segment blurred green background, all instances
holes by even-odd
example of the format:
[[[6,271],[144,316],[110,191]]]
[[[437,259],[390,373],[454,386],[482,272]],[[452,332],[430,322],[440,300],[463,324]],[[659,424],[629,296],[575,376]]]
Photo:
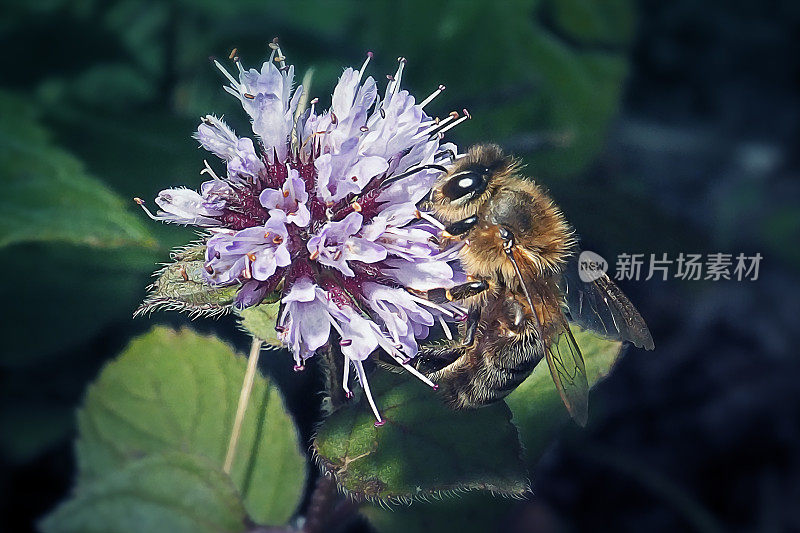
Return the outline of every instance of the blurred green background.
[[[23,531],[67,494],[72,481],[73,410],[101,365],[152,323],[185,324],[186,318],[168,314],[133,320],[131,316],[157,263],[168,259],[168,250],[193,238],[191,230],[152,223],[129,200],[134,196],[150,199],[166,186],[199,186],[204,156],[191,136],[202,114],[223,115],[243,135],[249,128],[237,101],[222,91],[223,80],[207,58],[224,58],[236,46],[246,66],[259,66],[274,35],[300,75],[314,67],[313,95],[327,108],[334,83],[345,66],[358,66],[369,49],[376,55],[368,71],[377,78],[394,71],[398,55],[409,59],[403,85],[422,99],[442,82],[448,89],[425,110],[439,116],[467,107],[473,118],[451,133],[462,149],[476,142],[497,142],[525,160],[527,172],[549,188],[583,238],[583,246],[612,260],[619,253],[760,253],[765,257],[758,282],[642,281],[623,285],[652,328],[658,351],[650,355],[632,349],[592,399],[598,410],[586,432],[568,430],[545,458],[533,485],[536,496],[497,525],[505,531],[611,529],[618,531],[697,529],[781,531],[800,527],[795,503],[800,500],[800,367],[793,349],[797,315],[800,220],[799,192],[800,74],[800,9],[796,2],[670,2],[619,0],[533,0],[513,2],[422,2],[113,1],[6,0],[0,8],[0,184],[0,237],[6,274],[0,288],[4,305],[0,367],[0,509],[9,531]],[[264,371],[277,379],[306,440],[316,418],[320,381],[313,373],[293,374],[289,357],[265,360]],[[248,342],[229,319],[193,321],[195,329],[214,332],[241,348]]]

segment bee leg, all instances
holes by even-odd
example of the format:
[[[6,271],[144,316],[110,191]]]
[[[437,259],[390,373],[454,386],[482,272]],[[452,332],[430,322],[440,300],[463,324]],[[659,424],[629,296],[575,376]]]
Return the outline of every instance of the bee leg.
[[[438,347],[432,346],[422,346],[419,350],[414,363],[415,368],[424,374],[429,375],[442,369],[453,363],[464,353],[461,347],[455,346]]]
[[[465,300],[466,299],[479,294],[489,289],[489,285],[487,281],[483,280],[476,281],[470,281],[451,288],[446,291],[446,296],[448,300],[453,301]]]
[[[433,303],[440,304],[456,301],[463,300],[481,293],[489,289],[489,284],[484,280],[467,282],[448,289],[439,288],[428,290],[426,294],[427,299]]]
[[[478,324],[480,320],[481,312],[480,307],[476,307],[471,309],[468,315],[466,326],[465,336],[462,342],[464,347],[471,346],[474,342]]]
[[[458,236],[468,232],[477,224],[478,220],[477,215],[473,215],[453,223],[445,227],[443,235],[446,237]]]

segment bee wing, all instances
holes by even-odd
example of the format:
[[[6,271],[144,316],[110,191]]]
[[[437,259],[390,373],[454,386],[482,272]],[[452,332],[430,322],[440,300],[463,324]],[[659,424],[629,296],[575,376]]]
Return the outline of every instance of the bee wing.
[[[561,316],[554,319],[558,329],[545,350],[545,357],[553,380],[565,406],[573,419],[582,427],[586,425],[588,417],[588,381],[583,356],[565,318]]]
[[[543,340],[545,348],[545,357],[553,380],[561,398],[572,418],[581,426],[585,426],[588,418],[588,382],[583,355],[571,331],[564,314],[559,310],[552,312],[547,309],[560,309],[553,300],[552,292],[538,288],[535,284],[527,283],[526,297],[533,293],[533,298],[541,300],[541,307],[535,306],[545,315],[541,321],[534,310],[539,338]],[[547,305],[548,299],[551,305]]]
[[[585,282],[579,278],[577,259],[573,259],[566,267],[560,285],[565,301],[570,321],[610,339],[631,342],[638,347],[650,350],[654,349],[654,342],[647,326],[637,309],[611,279],[604,273],[594,281]]]

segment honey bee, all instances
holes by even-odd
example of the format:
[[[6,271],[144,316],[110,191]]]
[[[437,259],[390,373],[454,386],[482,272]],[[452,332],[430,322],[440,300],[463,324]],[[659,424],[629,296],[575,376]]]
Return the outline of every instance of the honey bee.
[[[586,284],[579,279],[574,261],[578,251],[575,234],[560,210],[541,187],[521,174],[519,164],[494,145],[477,145],[456,162],[434,185],[427,208],[446,226],[442,234],[446,242],[460,241],[459,258],[469,281],[448,290],[438,289],[427,292],[432,301],[457,301],[468,308],[468,318],[460,327],[460,339],[445,346],[422,348],[417,359],[417,368],[438,385],[447,402],[454,408],[476,408],[502,399],[526,379],[543,357],[546,361],[556,387],[569,413],[578,424],[585,425],[588,414],[588,384],[583,357],[568,325],[572,322],[612,339],[627,341],[646,349],[654,349],[653,340],[642,316],[606,274]]]

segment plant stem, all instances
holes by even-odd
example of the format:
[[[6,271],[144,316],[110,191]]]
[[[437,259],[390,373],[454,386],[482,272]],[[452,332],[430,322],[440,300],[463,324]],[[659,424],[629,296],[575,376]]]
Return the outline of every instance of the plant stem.
[[[326,379],[326,389],[331,402],[331,407],[335,410],[345,403],[344,391],[342,387],[342,378],[344,367],[344,357],[338,344],[332,340],[329,345],[328,349],[321,352],[325,362],[323,369]]]
[[[224,472],[229,474],[234,460],[244,415],[247,407],[255,376],[261,348],[263,341],[254,337],[252,342],[246,371],[240,394],[236,413],[223,468]]]

